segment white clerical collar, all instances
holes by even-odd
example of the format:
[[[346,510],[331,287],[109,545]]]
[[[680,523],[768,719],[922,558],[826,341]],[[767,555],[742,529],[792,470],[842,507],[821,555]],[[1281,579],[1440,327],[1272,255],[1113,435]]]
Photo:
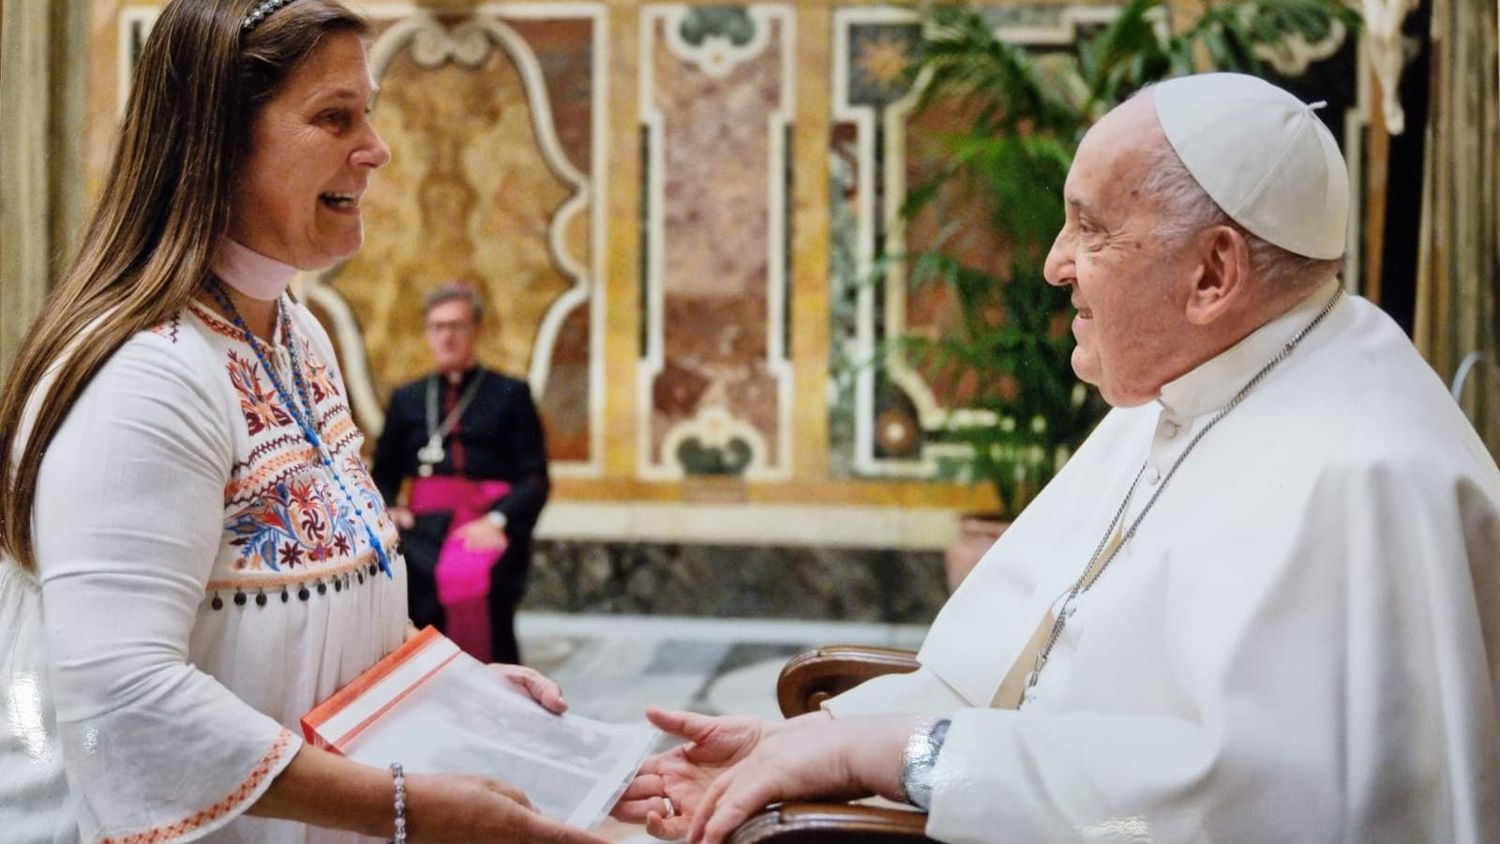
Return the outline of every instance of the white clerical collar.
[[[223,237],[212,262],[212,270],[225,284],[252,299],[263,301],[277,300],[286,290],[297,269],[253,250],[228,237]]]
[[[1265,324],[1225,351],[1162,387],[1157,401],[1168,410],[1180,416],[1191,418],[1219,409],[1226,403],[1300,331],[1318,314],[1341,283],[1336,277],[1324,283],[1287,312]]]

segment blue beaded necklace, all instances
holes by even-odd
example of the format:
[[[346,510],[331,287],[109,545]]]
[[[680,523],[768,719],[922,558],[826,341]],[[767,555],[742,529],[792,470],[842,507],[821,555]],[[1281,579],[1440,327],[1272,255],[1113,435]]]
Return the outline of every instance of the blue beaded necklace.
[[[393,574],[385,548],[346,485],[341,474],[335,469],[331,455],[318,433],[312,404],[306,387],[292,334],[290,321],[278,298],[277,309],[286,345],[298,401],[287,391],[276,371],[271,365],[261,343],[249,329],[218,279],[214,278],[210,290],[220,306],[233,322],[256,355],[279,397],[301,429],[305,439],[312,446],[320,461],[339,487],[347,501],[365,529],[370,546],[376,553],[380,568],[390,579]]]

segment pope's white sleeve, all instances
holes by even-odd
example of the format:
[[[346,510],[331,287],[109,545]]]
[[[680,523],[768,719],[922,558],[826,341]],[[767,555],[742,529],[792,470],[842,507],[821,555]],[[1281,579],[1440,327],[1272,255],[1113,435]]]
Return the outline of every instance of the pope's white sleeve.
[[[83,392],[47,450],[38,480],[34,524],[48,662],[67,777],[83,808],[79,826],[86,840],[128,837],[132,840],[187,841],[218,828],[251,806],[300,748],[302,740],[247,704],[189,662],[189,642],[222,534],[224,489],[234,456],[222,398],[214,397],[212,364],[192,357],[194,337],[185,333],[178,344],[144,333],[120,348]]]
[[[1305,501],[1303,523],[1289,526],[1278,552],[1227,558],[1235,566],[1265,566],[1264,591],[1236,621],[1194,613],[1188,600],[1173,617],[1187,657],[1175,673],[1192,704],[1175,719],[1108,712],[1108,700],[1095,713],[958,709],[937,762],[928,835],[947,842],[1084,840],[1235,841],[1493,841],[1500,832],[1500,732],[1494,654],[1500,653],[1500,582],[1495,548],[1500,548],[1500,489],[1492,467],[1442,467],[1428,454],[1413,453],[1366,464],[1329,467]],[[1207,579],[1190,589],[1215,588]]]
[[[921,668],[915,672],[885,675],[871,679],[823,703],[821,708],[835,717],[870,714],[927,714],[941,716],[946,715],[956,708],[967,705],[960,695],[929,669]]]

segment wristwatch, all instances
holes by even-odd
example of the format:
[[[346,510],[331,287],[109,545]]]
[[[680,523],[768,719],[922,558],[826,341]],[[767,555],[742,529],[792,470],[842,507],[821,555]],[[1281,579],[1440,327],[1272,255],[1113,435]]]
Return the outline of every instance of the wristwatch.
[[[934,775],[935,766],[951,722],[950,719],[941,719],[923,725],[913,732],[903,753],[901,783],[907,802],[925,811],[929,809],[935,780]]]
[[[485,518],[499,530],[504,531],[508,523],[508,519],[504,513],[499,511],[487,511]]]

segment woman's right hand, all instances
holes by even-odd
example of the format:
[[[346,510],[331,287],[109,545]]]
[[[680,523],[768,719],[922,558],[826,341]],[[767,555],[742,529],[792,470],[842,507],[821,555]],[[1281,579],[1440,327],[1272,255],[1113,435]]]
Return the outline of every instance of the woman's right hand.
[[[410,774],[405,777],[408,840],[413,844],[473,844],[477,842],[555,842],[559,844],[606,844],[606,840],[539,814],[520,790],[500,781],[476,775],[439,774]]]

